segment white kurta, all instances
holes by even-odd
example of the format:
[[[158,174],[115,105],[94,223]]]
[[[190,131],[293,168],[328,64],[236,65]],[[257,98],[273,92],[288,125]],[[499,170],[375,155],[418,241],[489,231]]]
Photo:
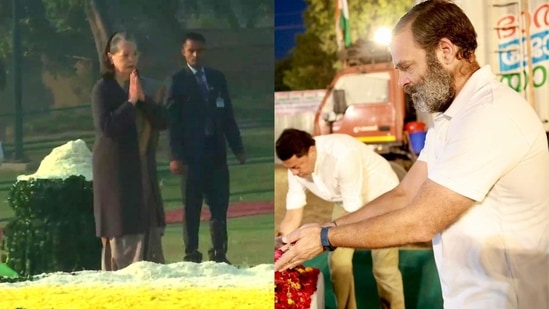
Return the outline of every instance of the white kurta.
[[[530,309],[535,308],[549,308],[549,154],[545,133],[540,120],[527,102],[518,93],[497,81],[488,66],[474,73],[447,111],[435,117],[433,127],[429,129],[425,146],[418,159],[427,162],[429,179],[477,202],[475,206],[466,213],[454,224],[433,239],[433,248],[441,282],[445,308],[459,309],[510,308]]]

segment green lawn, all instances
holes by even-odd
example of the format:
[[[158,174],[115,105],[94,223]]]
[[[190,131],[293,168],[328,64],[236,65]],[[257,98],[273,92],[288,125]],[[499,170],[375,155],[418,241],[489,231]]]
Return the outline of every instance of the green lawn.
[[[231,202],[272,201],[274,196],[274,165],[273,132],[272,127],[262,127],[242,130],[242,136],[248,159],[247,165],[239,165],[229,150],[228,160],[231,178]],[[174,209],[181,207],[180,180],[179,176],[172,175],[168,170],[168,159],[165,135],[164,133],[159,143],[157,164],[158,168],[158,177],[161,187],[162,196],[167,210]],[[7,196],[9,188],[13,184],[20,173],[8,171],[0,171],[0,228],[6,225],[5,219],[12,216],[12,212],[7,203]],[[62,144],[67,140],[75,140],[78,136],[66,136],[62,139],[45,138],[39,139],[40,143],[33,144],[33,149],[25,152],[38,164],[53,148]],[[92,148],[93,138],[87,142],[88,148]],[[89,136],[89,132],[83,135]]]
[[[228,159],[231,178],[231,202],[273,201],[274,195],[274,167],[273,132],[272,127],[241,129],[248,160],[247,164],[243,165],[238,164],[229,150]],[[228,257],[235,265],[248,266],[264,263],[272,263],[274,219],[273,215],[263,215],[251,217],[229,219],[229,248]],[[180,178],[171,174],[168,170],[168,159],[165,134],[162,134],[158,149],[158,177],[166,210],[177,209],[181,208]],[[70,140],[82,137],[91,149],[93,144],[93,135],[89,132],[72,134],[66,134],[49,137],[45,136],[29,141],[25,146],[25,153],[37,164],[54,148]],[[167,227],[163,242],[163,246],[167,262],[181,261],[184,253],[181,224],[172,224]],[[14,183],[19,173],[5,170],[0,172],[0,228],[5,227],[8,218],[12,217],[13,213],[7,202],[7,197],[10,186]],[[207,252],[210,247],[209,227],[207,221],[201,223],[200,234],[200,250],[207,261]],[[32,174],[34,170],[26,173]]]
[[[231,180],[231,191],[230,202],[243,202],[272,201],[274,192],[274,181],[272,171],[274,170],[273,163],[253,163],[245,165],[230,166]],[[161,184],[161,191],[164,202],[164,206],[166,210],[178,209],[182,206],[180,188],[180,178],[171,174],[167,172],[159,172],[158,177]],[[8,184],[5,189],[0,191],[0,228],[8,224],[5,220],[13,215],[13,213],[7,202],[8,190]],[[12,184],[19,173],[7,172],[2,172],[0,175],[0,182],[5,181]]]
[[[228,224],[229,240],[227,257],[235,265],[246,267],[250,267],[260,264],[273,263],[274,242],[273,244],[274,217],[271,213],[267,215],[261,215],[229,219]],[[182,224],[169,224],[166,229],[162,242],[166,263],[181,262],[184,254],[183,238],[182,233]],[[208,261],[208,251],[211,247],[209,229],[209,225],[207,221],[202,221],[199,232],[199,249],[203,254],[203,260]],[[2,252],[0,249],[0,256]]]
[[[258,216],[235,218],[229,219],[228,226],[229,233],[228,258],[233,264],[241,266],[254,266],[260,264],[273,263],[274,246],[273,241],[274,219],[274,215],[258,215]],[[182,230],[182,224],[171,224],[167,227],[163,242],[163,249],[167,263],[182,261],[184,253]],[[199,251],[203,252],[204,261],[208,261],[207,252],[211,245],[208,221],[201,222],[199,237]]]

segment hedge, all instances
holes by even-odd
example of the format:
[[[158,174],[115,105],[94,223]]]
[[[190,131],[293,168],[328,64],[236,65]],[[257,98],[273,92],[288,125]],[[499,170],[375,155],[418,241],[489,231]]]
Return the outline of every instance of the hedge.
[[[92,182],[87,180],[82,176],[72,176],[66,179],[33,179],[22,181],[18,181],[11,187],[8,197],[8,204],[14,211],[15,215],[5,227],[1,248],[5,252],[1,260],[24,278],[38,274],[61,271],[68,272],[83,270],[100,270],[101,242],[95,235],[95,228],[93,212],[93,197]]]

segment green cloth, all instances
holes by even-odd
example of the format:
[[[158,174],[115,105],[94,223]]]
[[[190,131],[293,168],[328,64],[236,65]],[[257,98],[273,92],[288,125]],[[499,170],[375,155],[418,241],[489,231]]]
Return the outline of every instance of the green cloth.
[[[7,264],[1,263],[0,264],[0,277],[18,278],[19,277],[18,273],[11,269]]]
[[[436,309],[443,308],[441,291],[439,279],[435,264],[432,250],[424,249],[401,249],[399,255],[399,268],[403,277],[405,300],[406,309]],[[356,250],[353,259],[355,283],[355,292],[357,300],[357,307],[363,309],[379,309],[380,305],[377,293],[376,283],[372,273],[372,262],[371,255],[369,250]],[[328,253],[324,253],[305,263],[303,265],[319,268],[323,273],[325,280],[325,309],[336,309],[336,305],[329,273],[328,264]]]

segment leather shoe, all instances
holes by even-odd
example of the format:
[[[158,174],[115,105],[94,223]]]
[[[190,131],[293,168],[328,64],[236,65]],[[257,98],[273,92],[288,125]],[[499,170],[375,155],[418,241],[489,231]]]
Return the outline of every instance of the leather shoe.
[[[198,251],[194,251],[190,253],[185,255],[183,259],[183,261],[189,262],[200,263],[202,262],[202,253]]]
[[[209,255],[210,261],[213,261],[217,263],[225,263],[229,265],[232,265],[230,261],[229,261],[224,253],[212,249],[208,251]]]

